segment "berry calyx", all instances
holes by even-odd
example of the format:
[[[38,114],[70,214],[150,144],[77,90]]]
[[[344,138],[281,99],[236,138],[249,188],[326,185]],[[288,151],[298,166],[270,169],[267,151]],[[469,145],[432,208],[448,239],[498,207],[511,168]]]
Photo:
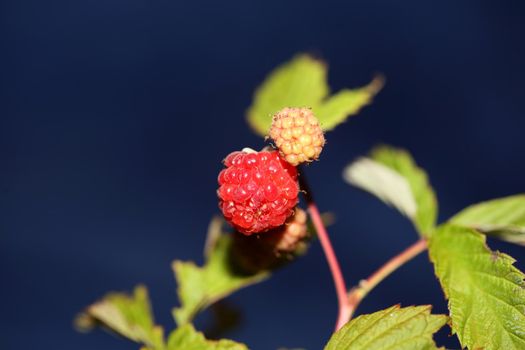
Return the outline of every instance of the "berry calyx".
[[[217,192],[219,199],[219,206],[225,218],[235,229],[246,235],[264,232],[282,225],[293,213],[293,209],[298,201],[297,169],[285,161],[278,152],[273,150],[260,152],[250,151],[234,152],[227,156],[223,162],[226,168],[221,171],[218,177],[218,181],[220,186]]]
[[[282,156],[291,164],[295,166],[305,162],[310,162],[318,159],[325,142],[324,134],[318,120],[314,115],[311,109],[307,108],[285,108],[274,115],[269,134],[269,137],[274,141]]]

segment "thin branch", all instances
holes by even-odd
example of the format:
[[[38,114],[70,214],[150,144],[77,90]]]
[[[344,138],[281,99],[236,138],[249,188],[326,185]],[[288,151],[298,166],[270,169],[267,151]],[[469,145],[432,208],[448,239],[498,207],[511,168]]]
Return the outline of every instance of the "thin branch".
[[[427,249],[427,242],[425,239],[421,239],[388,261],[368,278],[365,280],[360,281],[359,285],[353,288],[348,295],[348,299],[350,306],[350,319],[364,297],[375,287],[382,281],[401,266],[415,257]]]
[[[343,275],[334,250],[331,243],[328,233],[321,218],[321,216],[313,198],[312,193],[306,181],[304,173],[301,173],[299,180],[307,204],[308,210],[328,263],[333,279],[338,299],[339,310],[335,329],[336,331],[342,327],[350,318],[351,314],[351,309],[347,295],[347,290]]]

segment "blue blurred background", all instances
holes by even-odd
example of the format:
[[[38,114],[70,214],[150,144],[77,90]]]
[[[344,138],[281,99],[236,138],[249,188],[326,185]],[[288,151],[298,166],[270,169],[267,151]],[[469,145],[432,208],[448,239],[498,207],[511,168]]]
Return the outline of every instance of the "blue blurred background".
[[[441,221],[471,203],[524,191],[525,65],[525,3],[521,1],[349,1],[345,2],[269,1],[147,1],[141,0],[67,1],[5,0],[0,3],[2,62],[0,148],[2,162],[0,256],[1,298],[0,349],[138,349],[136,345],[98,331],[86,335],[75,332],[71,321],[78,311],[110,290],[130,290],[136,283],[148,284],[158,322],[171,329],[170,309],[177,304],[170,262],[176,258],[202,261],[201,254],[209,218],[217,212],[215,189],[221,159],[230,152],[246,146],[259,149],[264,143],[249,130],[243,118],[255,88],[272,68],[302,51],[312,52],[330,63],[330,84],[334,90],[366,84],[375,72],[385,73],[388,83],[372,105],[330,134],[321,161],[307,168],[321,211],[332,211],[338,219],[330,231],[349,285],[368,275],[384,261],[418,238],[407,220],[372,197],[346,185],[340,176],[344,166],[380,141],[408,148],[428,173],[439,197]],[[307,256],[275,274],[271,281],[238,292],[228,302],[243,311],[243,324],[225,334],[258,350],[275,349],[280,346],[320,349],[330,335],[336,315],[336,299],[328,269],[317,241]],[[447,306],[424,254],[394,274],[368,296],[358,311],[370,312],[395,304],[435,304],[435,312],[445,312]],[[503,250],[518,259],[517,266],[525,270],[525,248],[490,241],[492,248]],[[437,336],[440,344],[459,348],[447,329]],[[210,324],[208,314],[196,321],[201,330]]]

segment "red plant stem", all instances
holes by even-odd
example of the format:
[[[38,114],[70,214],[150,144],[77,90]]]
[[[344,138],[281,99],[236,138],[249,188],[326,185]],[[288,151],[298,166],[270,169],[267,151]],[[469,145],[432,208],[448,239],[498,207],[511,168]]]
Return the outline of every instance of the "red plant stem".
[[[366,279],[361,281],[358,286],[352,288],[348,294],[342,272],[328,234],[310,189],[303,173],[301,173],[299,180],[301,188],[307,204],[308,210],[327,260],[334,282],[338,299],[339,311],[335,329],[337,331],[351,319],[356,309],[364,297],[383,280],[400,267],[427,249],[427,241],[423,238],[419,240],[397,255],[393,257]]]
[[[336,331],[342,327],[350,318],[351,310],[347,297],[347,288],[338,261],[327,232],[325,228],[316,205],[313,202],[308,204],[308,210],[312,219],[313,224],[316,229],[319,239],[323,249],[331,271],[335,286],[338,299],[339,309],[338,319],[337,320],[335,329]]]
[[[328,233],[325,227],[318,209],[316,205],[303,173],[300,177],[300,182],[303,193],[307,203],[308,210],[325,255],[333,278],[338,300],[339,310],[335,330],[339,330],[350,318],[352,312],[347,295],[347,290],[343,275],[334,250],[331,243]]]
[[[424,239],[420,239],[399,254],[395,256],[382,266],[368,278],[360,282],[358,286],[354,287],[348,294],[348,298],[350,306],[350,311],[349,318],[351,318],[356,309],[364,297],[376,286],[398,268],[418,255],[427,249],[427,241]]]

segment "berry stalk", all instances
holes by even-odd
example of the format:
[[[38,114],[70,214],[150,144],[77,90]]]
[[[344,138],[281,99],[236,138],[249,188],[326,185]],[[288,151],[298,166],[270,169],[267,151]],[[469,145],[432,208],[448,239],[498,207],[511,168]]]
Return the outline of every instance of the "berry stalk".
[[[427,241],[424,239],[420,239],[399,254],[389,260],[369,277],[367,279],[360,281],[359,285],[353,288],[348,294],[348,298],[350,309],[349,320],[364,297],[366,297],[371,290],[392,273],[400,267],[427,249]]]
[[[339,309],[335,329],[337,331],[351,318],[352,311],[347,294],[347,290],[344,278],[334,250],[331,243],[328,233],[322,221],[321,216],[313,198],[312,193],[306,181],[304,172],[301,172],[299,178],[300,186],[303,192],[307,205],[308,210],[322,247],[328,263],[333,279],[337,295]]]

